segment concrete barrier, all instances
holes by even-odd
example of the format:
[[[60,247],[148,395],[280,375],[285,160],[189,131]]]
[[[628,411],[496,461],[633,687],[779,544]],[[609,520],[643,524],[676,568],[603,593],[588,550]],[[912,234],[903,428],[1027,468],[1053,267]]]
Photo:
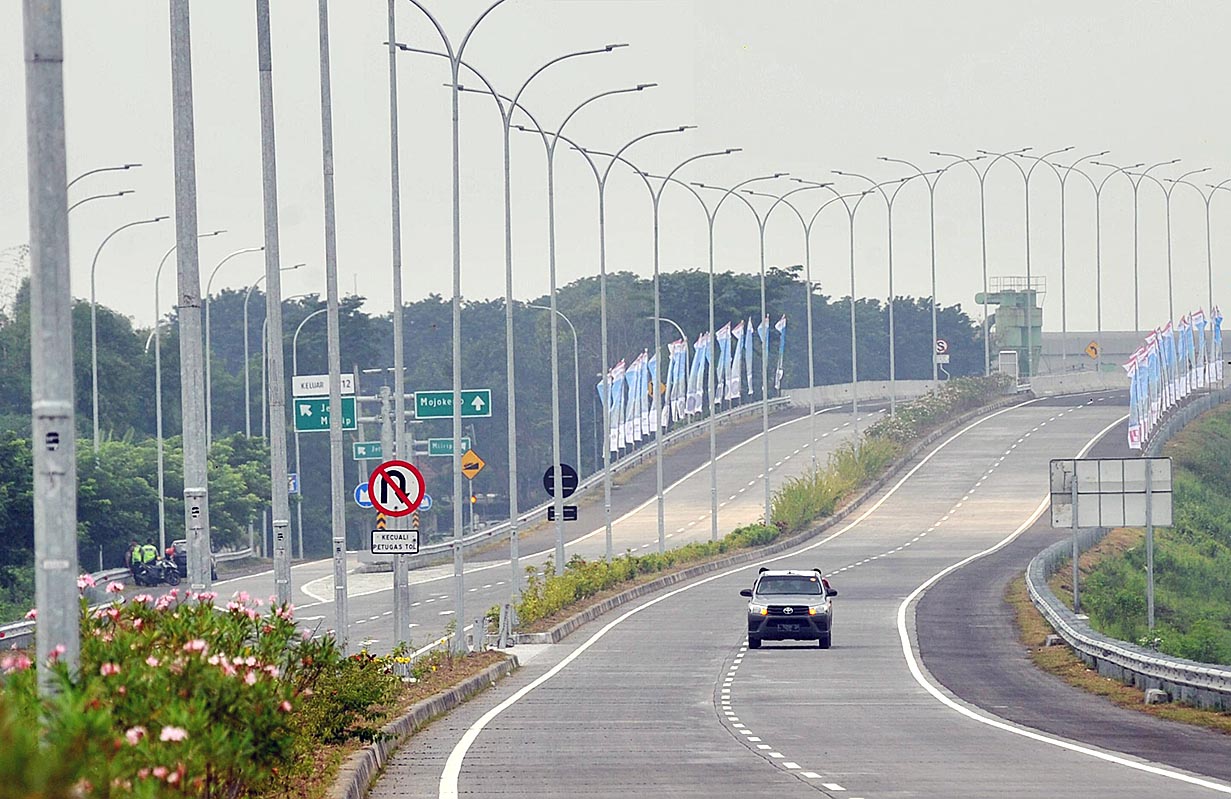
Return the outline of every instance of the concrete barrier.
[[[1030,379],[1031,390],[1037,396],[1047,396],[1082,393],[1094,391],[1127,390],[1129,386],[1128,376],[1121,368],[1114,371],[1079,371],[1036,375]]]
[[[857,385],[860,402],[888,400],[893,395],[899,401],[905,401],[916,398],[932,390],[937,384],[930,380],[898,380],[891,384],[887,381],[860,381]],[[855,396],[850,382],[817,386],[811,388],[788,389],[782,392],[782,396],[788,399],[794,407],[809,407],[809,396],[813,396],[816,406],[823,406],[850,403]]]

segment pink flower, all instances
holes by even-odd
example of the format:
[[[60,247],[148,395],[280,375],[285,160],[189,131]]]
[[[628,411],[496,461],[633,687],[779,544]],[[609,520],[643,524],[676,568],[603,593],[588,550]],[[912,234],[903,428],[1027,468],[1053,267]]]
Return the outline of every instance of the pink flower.
[[[259,612],[254,609],[250,608],[244,608],[243,611],[246,616],[251,620],[255,620],[259,618],[260,615]]]
[[[37,617],[37,608],[32,608],[25,614],[24,618],[28,620],[35,620]]]
[[[199,652],[204,653],[208,648],[206,641],[202,639],[195,639],[190,641],[183,646],[183,650],[187,652]]]
[[[258,663],[255,657],[250,655],[243,660],[244,664],[250,667],[255,667]]]
[[[25,670],[29,668],[31,664],[29,657],[24,653],[20,651],[0,658],[0,672],[7,674]]]
[[[77,579],[77,587],[81,590],[87,588],[92,588],[96,586],[95,578],[90,573],[82,573]]]
[[[179,593],[179,588],[173,588],[165,595],[170,597],[174,599],[178,597]]]
[[[152,667],[158,667],[160,664],[160,660],[156,657],[151,655],[144,660],[146,664]]]
[[[165,778],[169,771],[165,766],[157,766],[152,769],[152,773],[155,778],[161,779]]]
[[[268,674],[276,680],[279,676],[279,669],[274,665],[270,664],[265,666],[263,670]]]
[[[284,699],[279,706],[279,710],[282,712],[291,712],[292,706],[290,702]]]
[[[142,767],[137,773],[138,777],[142,779],[147,778],[151,774],[151,769],[147,767]]]
[[[257,681],[256,673],[253,671],[249,671],[245,676],[244,681],[248,686],[254,685]]]
[[[133,620],[133,628],[137,630],[141,629],[144,622],[142,618],[138,617]]]
[[[241,610],[241,605],[233,600],[227,603],[226,608],[229,611],[237,611]]]
[[[160,741],[170,741],[177,742],[185,740],[188,736],[187,731],[183,728],[171,726],[162,727],[160,734]],[[157,774],[156,768],[154,776],[164,776]]]
[[[61,644],[57,644],[51,652],[48,659],[50,663],[55,663],[67,650],[65,645]]]
[[[154,599],[150,594],[141,593],[143,594],[138,594],[132,597],[130,601],[137,603],[148,603],[154,601]]]
[[[240,591],[232,595],[233,599],[237,600],[241,604],[249,602],[250,596],[247,591]]]
[[[205,602],[211,602],[217,598],[217,592],[207,591],[205,592],[200,592],[197,596],[198,600]]]
[[[113,581],[108,583],[105,590],[108,593],[120,594],[124,590],[124,586],[121,582]]]
[[[170,785],[175,785],[180,781],[181,777],[180,773],[178,771],[170,773],[167,777],[166,782]]]
[[[116,663],[106,662],[101,665],[100,670],[100,675],[104,677],[115,675],[121,672],[120,666]]]
[[[141,726],[135,726],[125,731],[125,737],[130,745],[136,746],[142,738],[146,736],[147,732],[145,728]]]

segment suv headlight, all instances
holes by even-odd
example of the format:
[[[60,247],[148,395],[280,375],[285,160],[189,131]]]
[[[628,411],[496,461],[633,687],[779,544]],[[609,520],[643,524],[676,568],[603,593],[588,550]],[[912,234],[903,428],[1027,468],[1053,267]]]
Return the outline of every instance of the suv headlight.
[[[829,608],[828,602],[809,606],[809,615],[816,615],[820,613],[827,613]]]
[[[753,614],[758,614],[763,616],[768,615],[768,607],[767,605],[754,602],[749,602],[749,612]]]

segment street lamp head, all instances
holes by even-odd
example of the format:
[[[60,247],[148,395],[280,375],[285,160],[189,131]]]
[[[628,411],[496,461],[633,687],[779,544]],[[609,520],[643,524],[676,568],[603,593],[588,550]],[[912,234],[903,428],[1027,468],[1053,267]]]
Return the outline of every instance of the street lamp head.
[[[742,148],[727,148],[722,154],[728,155],[733,153],[742,152]]]
[[[114,195],[117,197],[121,197],[126,195],[135,193],[135,190],[121,190]]]
[[[604,49],[606,52],[610,52],[615,49],[620,48],[628,47],[630,45],[627,43],[613,43],[605,46]]]
[[[776,179],[789,176],[789,173],[785,172],[778,172],[768,176],[772,179]]]
[[[131,168],[137,168],[142,166],[142,163],[125,163],[120,168],[124,170],[127,170]]]
[[[676,132],[684,132],[688,130],[696,129],[698,127],[695,125],[685,125],[678,127]]]
[[[645,83],[643,84],[638,84],[634,87],[636,91],[641,91],[647,88],[651,88],[659,85],[656,83]]]
[[[215,236],[223,234],[229,231],[225,229],[219,229],[200,235],[199,238]]]
[[[149,221],[155,223],[169,219],[170,217],[166,215],[158,216]]]

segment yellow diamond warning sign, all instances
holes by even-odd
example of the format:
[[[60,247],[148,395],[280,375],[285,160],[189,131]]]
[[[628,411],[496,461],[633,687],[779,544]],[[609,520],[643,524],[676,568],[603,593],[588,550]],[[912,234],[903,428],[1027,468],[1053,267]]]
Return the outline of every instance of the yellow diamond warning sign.
[[[472,450],[468,450],[461,458],[461,468],[464,476],[468,479],[472,480],[481,472],[485,465],[485,461]]]

